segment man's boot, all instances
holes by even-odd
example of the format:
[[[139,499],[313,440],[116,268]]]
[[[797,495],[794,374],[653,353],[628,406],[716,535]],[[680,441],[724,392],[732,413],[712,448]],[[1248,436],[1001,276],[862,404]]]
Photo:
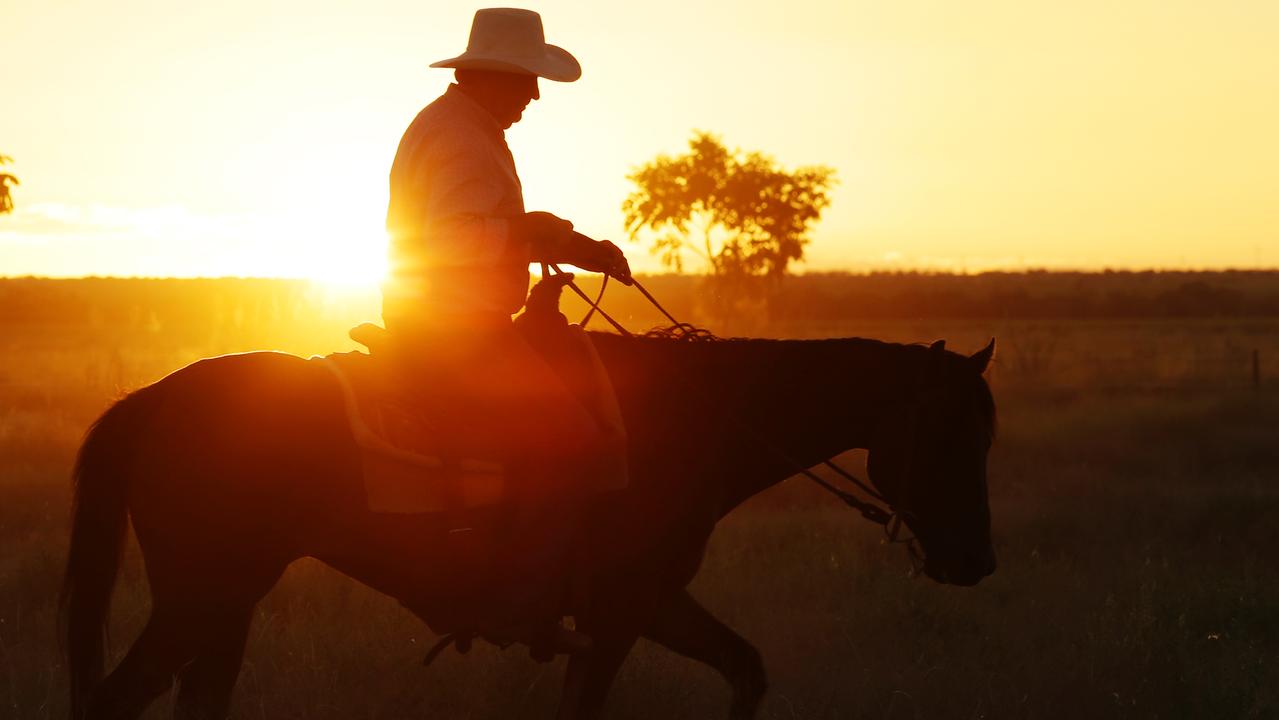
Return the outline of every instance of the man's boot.
[[[496,581],[493,589],[500,594],[491,605],[490,620],[484,623],[480,634],[500,644],[519,642],[527,644],[534,659],[547,662],[556,654],[582,654],[590,651],[592,644],[588,635],[563,627],[561,620],[570,583],[570,548],[577,534],[582,503],[580,499],[553,496],[517,503],[505,557],[498,558],[495,567]]]

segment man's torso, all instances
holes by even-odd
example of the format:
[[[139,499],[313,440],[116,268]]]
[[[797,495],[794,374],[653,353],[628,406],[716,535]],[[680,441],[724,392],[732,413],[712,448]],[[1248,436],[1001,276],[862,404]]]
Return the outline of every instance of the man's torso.
[[[391,171],[387,226],[390,243],[390,279],[383,292],[388,324],[409,322],[414,317],[441,314],[486,314],[510,316],[523,305],[529,279],[527,250],[512,246],[507,219],[524,213],[522,187],[502,130],[481,106],[455,85],[419,113],[402,137]]]

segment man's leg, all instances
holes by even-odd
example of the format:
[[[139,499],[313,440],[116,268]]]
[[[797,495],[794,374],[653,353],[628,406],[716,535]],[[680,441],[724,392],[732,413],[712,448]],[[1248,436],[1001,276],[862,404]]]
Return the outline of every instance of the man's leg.
[[[509,322],[492,329],[468,376],[466,396],[480,398],[490,422],[486,422],[487,435],[496,439],[497,451],[504,457],[516,507],[505,552],[495,563],[499,592],[488,631],[503,638],[531,642],[535,655],[547,657],[553,652],[584,650],[585,638],[558,627],[571,574],[570,557],[590,483],[586,474],[589,458],[603,439],[597,422],[536,350],[528,345]]]

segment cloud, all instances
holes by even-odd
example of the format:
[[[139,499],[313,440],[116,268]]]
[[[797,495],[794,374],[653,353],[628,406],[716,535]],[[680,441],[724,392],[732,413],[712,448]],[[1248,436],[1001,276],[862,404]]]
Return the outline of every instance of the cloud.
[[[54,235],[70,232],[74,233],[127,231],[134,232],[163,232],[198,224],[207,224],[209,219],[194,216],[179,206],[140,208],[115,207],[98,204],[84,206],[55,202],[42,202],[29,205],[19,205],[4,222],[7,232],[40,235]]]
[[[380,214],[361,212],[332,217],[306,212],[285,212],[275,215],[194,213],[181,206],[131,207],[44,202],[21,206],[11,215],[0,219],[0,275],[42,274],[63,276],[88,275],[242,275],[328,277],[341,278],[350,275],[375,276],[385,259],[385,241]]]

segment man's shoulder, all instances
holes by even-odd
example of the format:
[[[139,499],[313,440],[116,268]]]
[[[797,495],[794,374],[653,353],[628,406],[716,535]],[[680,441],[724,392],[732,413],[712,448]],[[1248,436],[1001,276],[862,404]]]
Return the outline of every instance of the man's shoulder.
[[[419,142],[449,146],[455,146],[461,143],[477,142],[484,138],[483,130],[475,125],[465,112],[460,112],[448,94],[441,96],[420,110],[405,132],[405,138],[413,137]]]
[[[420,110],[409,125],[408,131],[435,129],[446,130],[463,124],[447,94],[435,99]]]

